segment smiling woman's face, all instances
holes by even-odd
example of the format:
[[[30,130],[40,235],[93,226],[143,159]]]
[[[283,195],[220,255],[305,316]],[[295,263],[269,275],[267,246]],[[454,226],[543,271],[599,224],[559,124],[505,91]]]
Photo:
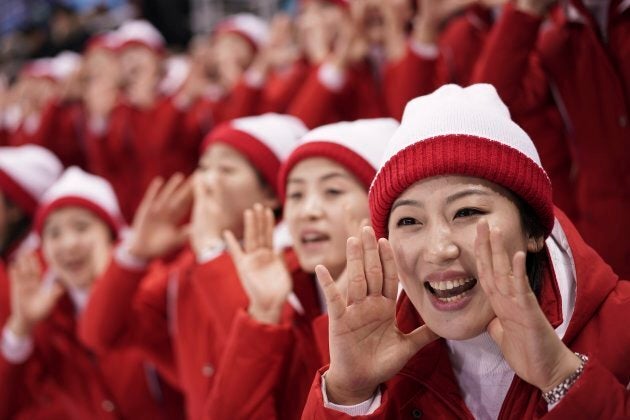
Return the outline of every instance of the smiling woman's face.
[[[490,227],[498,227],[502,234],[506,251],[511,258],[518,251],[536,251],[539,243],[525,232],[514,196],[508,190],[486,180],[472,177],[448,175],[430,178],[417,182],[402,193],[393,204],[388,224],[389,239],[394,251],[401,281],[407,294],[425,322],[436,334],[448,339],[462,340],[474,337],[485,331],[488,324],[495,316],[490,304],[477,279],[477,269],[474,249],[477,222],[483,217],[488,221]]]
[[[62,283],[67,287],[86,288],[90,287],[93,282],[104,270],[109,259],[113,245],[112,234],[107,224],[91,212],[80,207],[69,206],[53,211],[46,219],[42,233],[42,244],[44,257],[48,265],[57,275]]]

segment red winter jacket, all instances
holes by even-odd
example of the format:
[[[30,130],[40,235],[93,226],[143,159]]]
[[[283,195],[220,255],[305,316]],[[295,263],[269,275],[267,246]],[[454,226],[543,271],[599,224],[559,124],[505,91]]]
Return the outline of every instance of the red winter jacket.
[[[264,420],[300,418],[314,374],[321,365],[328,363],[328,316],[321,313],[316,283],[312,275],[302,271],[294,254],[289,252],[285,258],[293,279],[293,290],[303,309],[298,310],[286,303],[279,325],[261,324],[250,317],[242,308],[234,320],[210,394],[204,415],[208,419],[259,419]]]
[[[584,237],[622,277],[630,277],[630,248],[626,244],[626,236],[630,229],[630,219],[626,216],[630,205],[630,171],[627,164],[630,158],[630,56],[630,3],[619,0],[611,0],[606,34],[601,36],[596,24],[579,1],[573,0],[555,9],[552,22],[540,33],[542,19],[518,11],[508,4],[488,41],[475,76],[476,80],[492,83],[508,106],[515,119],[542,112],[552,106],[560,110],[564,121],[564,130],[574,157],[577,174],[576,185],[576,197],[579,214],[578,226]]]
[[[542,417],[549,419],[568,419],[572,418],[595,419],[627,418],[630,414],[630,398],[626,386],[630,380],[630,331],[624,321],[630,313],[630,282],[619,279],[593,249],[586,244],[566,216],[558,211],[556,215],[565,233],[574,259],[577,286],[575,308],[563,341],[571,350],[589,355],[589,360],[581,376],[557,406],[547,413],[547,405],[538,389],[515,376],[499,414],[499,419],[530,419]],[[451,366],[445,341],[439,340],[422,348],[395,377],[382,386],[383,395],[380,407],[371,415],[360,417],[368,419],[424,418],[439,419],[473,419],[466,407]],[[552,270],[548,270],[544,278],[539,302],[550,323],[555,327],[562,323],[562,303]],[[321,374],[317,376],[312,386],[303,419],[345,419],[347,415],[324,407],[321,389]],[[399,329],[409,332],[423,323],[408,298],[404,294],[399,302],[397,314]]]
[[[345,73],[345,81],[339,92],[332,91],[319,80],[319,66],[313,66],[310,70],[302,87],[296,94],[288,109],[288,113],[301,119],[307,127],[313,128],[326,124],[342,121],[350,121],[358,119],[383,117],[387,115],[387,107],[375,80],[369,63],[365,61],[356,64],[348,68]]]
[[[230,256],[226,252],[204,264],[197,264],[191,251],[186,249],[170,267],[154,266],[150,271],[125,269],[113,260],[105,274],[94,287],[89,304],[82,318],[81,333],[85,342],[97,351],[107,351],[113,348],[136,347],[159,368],[164,375],[179,385],[185,395],[188,418],[197,420],[202,417],[203,407],[214,381],[215,373],[219,370],[220,360],[231,323],[238,309],[247,307],[247,299]]]
[[[95,357],[77,338],[74,305],[66,294],[60,300],[50,316],[36,327],[33,335],[35,350],[26,362],[19,364],[9,363],[0,353],[0,418],[31,419],[124,419],[147,418],[163,419],[182,418],[183,410],[181,396],[162,383],[154,369],[144,363],[137,353],[130,349],[109,352]]]
[[[168,177],[177,171],[188,175],[195,169],[198,158],[198,150],[203,134],[195,119],[187,117],[187,111],[178,108],[171,97],[162,97],[149,109],[142,109],[120,101],[112,111],[105,132],[88,131],[86,140],[87,166],[90,171],[107,179],[112,185],[117,195],[125,219],[131,222],[137,206],[150,182],[157,176]]]
[[[84,113],[82,105],[78,102],[64,102],[57,99],[53,99],[47,103],[41,114],[37,128],[33,132],[29,132],[23,123],[14,131],[8,133],[7,141],[8,145],[15,146],[26,144],[35,144],[47,148],[57,156],[66,167],[74,165],[84,167],[85,163],[84,140]]]

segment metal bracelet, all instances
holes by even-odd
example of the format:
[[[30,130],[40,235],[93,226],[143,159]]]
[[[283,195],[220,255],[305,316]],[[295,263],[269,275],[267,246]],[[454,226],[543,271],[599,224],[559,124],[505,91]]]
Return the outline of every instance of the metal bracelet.
[[[566,394],[576,381],[583,371],[585,365],[588,361],[588,356],[575,352],[575,355],[581,359],[581,363],[579,367],[570,375],[559,384],[552,389],[542,394],[542,396],[549,405],[557,403]]]

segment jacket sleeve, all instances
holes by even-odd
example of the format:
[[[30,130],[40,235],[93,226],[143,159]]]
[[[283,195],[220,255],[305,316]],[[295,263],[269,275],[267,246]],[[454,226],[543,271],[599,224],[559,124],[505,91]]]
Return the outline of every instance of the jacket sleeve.
[[[371,414],[354,416],[345,413],[332,408],[327,408],[325,405],[324,396],[322,390],[322,375],[328,370],[328,366],[320,369],[316,374],[308,396],[307,401],[302,416],[302,420],[344,420],[348,419],[383,420],[397,417],[397,413],[388,413],[389,406],[387,403],[386,385],[381,385],[383,392],[380,406]]]
[[[164,267],[154,266],[148,273],[144,270],[134,270],[125,268],[113,258],[104,275],[96,281],[87,306],[79,321],[79,334],[83,343],[98,353],[107,351],[114,348],[133,347],[140,349],[145,356],[153,362],[169,381],[176,383],[175,363],[169,332],[167,308],[169,273]]]
[[[408,44],[405,55],[399,60],[389,63],[385,66],[383,82],[384,88],[384,95],[389,115],[397,120],[401,120],[404,109],[407,102],[414,98],[431,92],[439,86],[438,73],[438,51],[432,51],[428,54],[422,54],[414,50],[410,44]]]
[[[314,128],[327,123],[333,122],[336,111],[336,103],[340,95],[340,91],[335,91],[325,85],[321,79],[321,73],[326,71],[324,65],[311,68],[308,76],[304,84],[295,97],[288,109],[288,113],[301,119],[304,124],[310,129]],[[347,83],[343,82],[340,90],[345,89]]]
[[[286,113],[293,97],[305,80],[308,74],[308,64],[301,62],[297,62],[284,72],[281,73],[277,72],[273,73],[269,79],[262,96],[258,112],[259,115],[267,112]]]
[[[278,417],[275,406],[282,403],[274,400],[274,391],[280,380],[283,364],[292,347],[293,339],[290,326],[261,324],[251,318],[242,308],[236,316],[207,401],[205,414],[208,419],[228,418],[273,419]]]
[[[591,359],[586,365],[583,372],[575,383],[557,405],[543,417],[548,420],[574,418],[598,418],[605,419],[628,418],[630,414],[630,393],[625,384],[621,384],[610,371],[595,359]]]
[[[26,374],[27,366],[32,362],[33,356],[22,363],[17,364],[7,361],[0,351],[0,395],[3,395],[0,399],[0,418],[5,419],[9,419],[13,417],[21,407],[27,404],[26,397],[28,393],[26,389]]]
[[[510,111],[517,115],[524,114],[536,109],[549,100],[549,90],[546,76],[543,71],[538,54],[535,49],[542,19],[517,10],[509,3],[504,9],[501,17],[491,32],[474,72],[473,82],[489,83],[494,85],[503,101],[507,104]]]

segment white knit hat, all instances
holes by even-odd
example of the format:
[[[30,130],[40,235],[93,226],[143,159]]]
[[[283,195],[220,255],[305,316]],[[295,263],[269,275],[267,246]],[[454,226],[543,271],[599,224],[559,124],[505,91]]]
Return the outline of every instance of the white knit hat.
[[[202,153],[211,145],[217,143],[224,143],[234,148],[243,154],[261,174],[267,183],[275,190],[277,183],[277,177],[281,164],[297,145],[299,139],[308,131],[301,120],[293,116],[271,113],[258,116],[238,118],[219,125],[208,134],[202,143]]]
[[[228,33],[233,33],[241,36],[257,50],[266,43],[268,36],[269,28],[267,23],[262,19],[252,14],[246,13],[240,13],[228,17],[222,21],[217,25],[215,33],[218,35]]]
[[[79,71],[82,59],[80,55],[74,52],[68,51],[63,51],[52,59],[52,73],[54,78],[59,81],[65,80],[72,75]]]
[[[152,24],[145,20],[134,20],[126,22],[117,30],[118,41],[120,49],[133,45],[141,45],[157,53],[163,53],[165,46],[165,40],[161,34]]]
[[[299,145],[291,154],[283,165],[278,186],[282,198],[284,194],[287,178],[294,166],[301,161],[313,157],[323,157],[333,160],[346,168],[358,178],[364,186],[368,189],[377,170],[388,140],[399,126],[398,122],[391,118],[360,119],[352,122],[340,122],[322,126],[309,131],[301,140]]]
[[[45,192],[57,179],[63,170],[63,166],[57,157],[50,151],[42,147],[34,145],[25,145],[16,147],[0,147],[0,190],[17,205],[29,214],[34,215],[37,209],[38,203]]]
[[[46,219],[50,213],[57,209],[68,206],[75,206],[87,209],[96,215],[106,223],[117,236],[124,225],[123,219],[115,193],[109,182],[103,178],[89,174],[77,167],[69,167],[59,179],[43,196],[35,218],[35,230],[41,234]]]
[[[543,226],[550,232],[554,222],[551,183],[541,164],[536,148],[527,134],[511,120],[509,112],[492,85],[478,84],[465,88],[455,85],[445,85],[431,94],[413,99],[406,106],[400,127],[390,140],[380,169],[370,189],[370,205],[373,225],[378,236],[386,236],[389,213],[393,202],[410,186],[421,179],[448,174],[472,176],[489,180],[510,190],[520,197],[533,208]]]

